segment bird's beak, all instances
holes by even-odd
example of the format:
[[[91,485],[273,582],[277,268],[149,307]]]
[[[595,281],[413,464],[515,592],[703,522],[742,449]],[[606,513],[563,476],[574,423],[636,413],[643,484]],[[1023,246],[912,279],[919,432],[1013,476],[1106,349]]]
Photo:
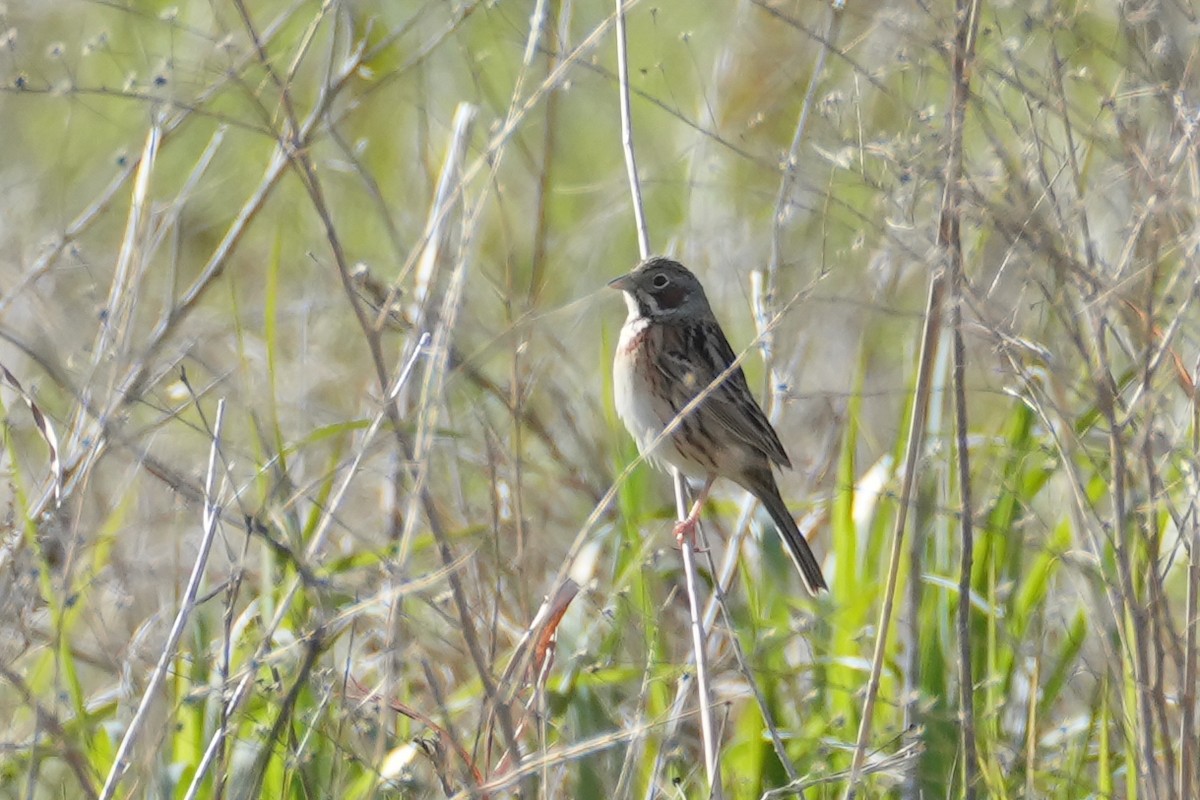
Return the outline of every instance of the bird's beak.
[[[626,274],[612,280],[608,283],[608,287],[616,290],[627,291],[632,287],[632,278],[630,274]]]

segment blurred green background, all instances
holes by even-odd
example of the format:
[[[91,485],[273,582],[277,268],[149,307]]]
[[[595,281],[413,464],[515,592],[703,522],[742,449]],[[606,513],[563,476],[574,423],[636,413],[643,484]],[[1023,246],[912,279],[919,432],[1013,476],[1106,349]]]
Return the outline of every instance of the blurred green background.
[[[670,479],[643,464],[612,410],[609,369],[624,306],[604,285],[638,261],[632,202],[621,142],[614,5],[591,0],[115,3],[57,0],[0,7],[0,130],[0,361],[23,388],[2,384],[4,533],[0,560],[0,797],[98,797],[181,606],[190,614],[130,751],[116,797],[698,797],[707,795]],[[958,607],[962,516],[947,327],[934,358],[931,403],[900,564],[899,587],[859,797],[1192,797],[1197,790],[1196,368],[1200,182],[1196,4],[983,2],[963,140],[963,328],[974,550],[969,638],[976,758],[964,769]],[[824,566],[832,593],[809,599],[766,520],[733,485],[721,484],[704,517],[711,551],[700,559],[706,600],[728,554],[732,568],[708,643],[725,797],[844,796],[886,584],[929,282],[945,261],[936,241],[946,165],[955,10],[950,3],[763,0],[711,3],[663,0],[627,4],[632,124],[651,245],[696,270],[796,466],[780,484]],[[557,629],[557,652],[540,680],[515,657],[540,605],[568,573],[580,588]],[[195,604],[183,591],[200,549],[206,496],[221,512]],[[28,403],[47,416],[57,444],[40,431]],[[63,465],[56,501],[50,453]]]

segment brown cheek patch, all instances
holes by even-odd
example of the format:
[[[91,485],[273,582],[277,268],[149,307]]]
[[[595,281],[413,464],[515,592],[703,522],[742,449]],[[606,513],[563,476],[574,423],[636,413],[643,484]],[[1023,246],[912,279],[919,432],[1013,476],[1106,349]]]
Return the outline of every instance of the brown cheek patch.
[[[656,291],[654,295],[661,309],[674,309],[679,307],[683,303],[686,296],[685,290],[682,287],[672,284],[660,290]]]

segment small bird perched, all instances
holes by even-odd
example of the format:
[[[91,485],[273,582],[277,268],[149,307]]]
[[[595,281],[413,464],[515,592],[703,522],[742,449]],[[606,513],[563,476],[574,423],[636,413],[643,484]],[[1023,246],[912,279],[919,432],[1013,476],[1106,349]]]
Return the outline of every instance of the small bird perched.
[[[755,496],[768,511],[811,594],[827,588],[819,565],[781,497],[771,466],[792,467],[778,436],[751,393],[741,367],[730,368],[736,358],[697,278],[679,262],[655,256],[638,265],[633,271],[610,282],[608,286],[623,291],[628,310],[614,360],[614,389],[616,410],[643,453],[661,467],[675,467],[685,475],[706,480],[687,518],[676,525],[675,534],[680,542],[692,536],[702,506],[717,476],[728,478]],[[653,442],[688,403],[707,390],[707,394],[656,447]],[[723,372],[725,376],[716,386],[709,387]]]

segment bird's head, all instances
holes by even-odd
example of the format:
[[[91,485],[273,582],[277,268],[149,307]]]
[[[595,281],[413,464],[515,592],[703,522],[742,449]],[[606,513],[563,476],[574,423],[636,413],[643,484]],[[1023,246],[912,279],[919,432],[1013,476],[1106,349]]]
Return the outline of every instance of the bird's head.
[[[655,256],[642,262],[630,272],[611,281],[608,285],[623,292],[632,318],[643,317],[653,320],[668,320],[676,318],[707,318],[713,315],[703,288],[696,276],[681,264],[668,258]]]

